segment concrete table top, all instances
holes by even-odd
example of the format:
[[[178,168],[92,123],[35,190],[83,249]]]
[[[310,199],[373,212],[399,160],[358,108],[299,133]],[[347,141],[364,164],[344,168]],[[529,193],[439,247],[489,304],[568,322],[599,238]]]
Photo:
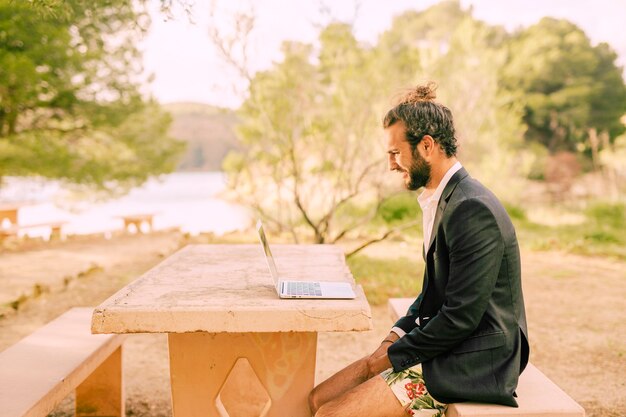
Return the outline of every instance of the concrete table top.
[[[360,286],[353,287],[358,298],[353,300],[279,299],[260,245],[215,245],[204,244],[186,246],[119,291],[95,309],[92,320],[92,333],[128,333],[151,332],[181,333],[202,331],[214,333],[265,332],[304,332],[370,330],[372,326],[370,307]],[[332,245],[272,245],[272,250],[280,277],[296,280],[342,281],[355,284],[340,248]]]

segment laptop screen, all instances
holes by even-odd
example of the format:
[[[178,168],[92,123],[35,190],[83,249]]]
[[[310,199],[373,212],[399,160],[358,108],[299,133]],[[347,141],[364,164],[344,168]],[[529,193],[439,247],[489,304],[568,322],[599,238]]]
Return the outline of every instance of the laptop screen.
[[[277,269],[271,252],[269,246],[266,236],[264,232],[263,227],[261,220],[258,220],[256,227],[262,245],[266,260],[272,276],[277,286],[279,282]]]

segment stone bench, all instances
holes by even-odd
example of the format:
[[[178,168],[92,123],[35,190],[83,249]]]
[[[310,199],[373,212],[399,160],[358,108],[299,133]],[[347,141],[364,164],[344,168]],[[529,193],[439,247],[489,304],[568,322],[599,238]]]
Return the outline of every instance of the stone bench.
[[[93,335],[90,330],[93,308],[73,308],[12,346],[0,353],[0,400],[2,417],[45,417],[69,394],[76,390],[76,417],[113,416],[125,416],[122,387],[122,343],[125,337],[121,335]]]
[[[143,214],[132,214],[116,216],[123,220],[124,226],[124,231],[134,233],[145,233],[153,231],[153,219],[156,214],[154,213],[147,213]]]
[[[518,408],[490,404],[470,403],[457,403],[449,405],[445,417],[503,417],[507,416],[524,417],[585,417],[584,409],[533,365],[529,363],[520,377],[518,387],[516,391],[517,395]],[[390,315],[394,321],[405,314],[414,300],[410,298],[391,298],[388,303]]]
[[[57,221],[55,222],[46,222],[35,224],[30,224],[24,225],[18,224],[14,224],[9,227],[5,228],[0,228],[0,240],[12,236],[19,237],[19,232],[30,229],[45,228],[50,228],[50,239],[63,239],[62,228],[68,222],[62,221]]]

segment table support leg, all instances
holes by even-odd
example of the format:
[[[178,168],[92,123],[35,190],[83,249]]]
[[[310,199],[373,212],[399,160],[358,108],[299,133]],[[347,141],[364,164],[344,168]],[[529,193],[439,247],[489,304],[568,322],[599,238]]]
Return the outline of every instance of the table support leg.
[[[117,417],[121,417],[125,416],[125,409],[123,389],[122,360],[122,347],[120,346],[88,377],[76,388],[76,411],[75,413],[77,417],[93,417],[98,416]]]
[[[197,332],[193,333],[169,333],[169,347],[173,410],[174,417],[246,417],[250,416],[271,417],[310,417],[307,398],[314,384],[317,333],[311,332],[249,333],[215,333]]]
[[[197,333],[173,333],[169,334],[170,369],[172,388],[172,405],[174,417],[285,417],[310,417],[307,396],[313,388],[315,373],[315,357],[317,342],[317,333],[284,332],[276,333]]]

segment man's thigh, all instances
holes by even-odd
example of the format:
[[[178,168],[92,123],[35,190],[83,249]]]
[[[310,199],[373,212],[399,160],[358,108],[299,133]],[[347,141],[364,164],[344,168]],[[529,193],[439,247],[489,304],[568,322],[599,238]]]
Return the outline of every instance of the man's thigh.
[[[363,383],[353,388],[336,398],[328,402],[321,407],[315,415],[315,417],[361,417],[365,416],[372,417],[404,417],[408,415],[386,382],[380,375],[376,375]]]

